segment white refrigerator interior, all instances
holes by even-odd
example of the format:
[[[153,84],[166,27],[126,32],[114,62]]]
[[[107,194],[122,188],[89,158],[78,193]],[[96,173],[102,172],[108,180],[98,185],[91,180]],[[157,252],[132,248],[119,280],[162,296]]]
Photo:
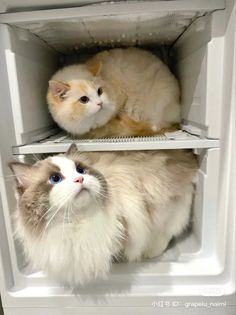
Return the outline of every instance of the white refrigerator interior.
[[[74,0],[20,1],[0,1],[0,71],[1,75],[0,92],[0,230],[0,292],[5,315],[118,314],[219,314],[232,315],[236,313],[235,276],[235,216],[236,212],[235,193],[235,136],[236,72],[236,0],[123,1],[79,1]],[[199,160],[198,182],[193,206],[192,229],[188,236],[164,253],[161,257],[138,263],[115,263],[107,281],[98,280],[90,285],[78,288],[77,292],[70,292],[48,279],[40,270],[32,273],[23,256],[21,245],[14,240],[12,216],[16,206],[13,181],[6,163],[13,158],[23,161],[29,161],[42,154],[65,152],[72,141],[66,134],[58,129],[49,115],[45,97],[49,78],[61,65],[76,62],[82,62],[93,53],[103,48],[134,46],[149,48],[171,66],[179,79],[181,88],[182,131],[153,138],[123,138],[77,141],[81,148],[88,151],[125,150],[153,150],[186,148],[193,149]]]

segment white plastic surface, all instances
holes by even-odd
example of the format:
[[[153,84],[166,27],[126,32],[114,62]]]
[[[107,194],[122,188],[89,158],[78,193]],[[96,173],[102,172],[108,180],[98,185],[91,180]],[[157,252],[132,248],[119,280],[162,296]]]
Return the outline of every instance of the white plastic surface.
[[[180,71],[192,67],[195,79],[189,78],[190,91],[195,91],[194,82],[198,82],[198,74],[202,80],[197,87],[196,98],[201,97],[202,101],[195,100],[199,109],[194,112],[192,101],[184,106],[185,115],[188,115],[187,105],[191,116],[185,118],[190,130],[200,130],[199,135],[218,135],[221,141],[205,139],[190,140],[193,148],[197,141],[215,143],[219,148],[206,148],[198,151],[200,164],[199,178],[193,212],[193,231],[190,236],[165,253],[159,260],[155,259],[137,264],[117,264],[113,266],[111,277],[105,282],[97,282],[72,293],[52,282],[40,272],[32,272],[25,264],[19,244],[14,243],[11,216],[15,206],[12,178],[6,164],[12,157],[12,144],[17,151],[25,147],[15,148],[23,141],[15,130],[18,121],[12,103],[14,94],[7,83],[15,78],[8,78],[8,71],[5,59],[5,48],[10,49],[10,55],[14,52],[21,60],[22,52],[27,65],[27,58],[41,58],[47,50],[45,64],[55,59],[55,55],[45,47],[41,50],[25,31],[15,37],[13,29],[8,33],[6,24],[0,28],[1,40],[0,62],[1,74],[4,78],[0,86],[1,99],[0,97],[1,113],[5,114],[0,116],[0,143],[1,147],[0,158],[0,227],[1,231],[0,252],[0,288],[6,315],[56,315],[95,314],[166,314],[170,315],[189,314],[200,315],[218,314],[231,315],[235,314],[235,208],[235,124],[236,26],[236,7],[228,6],[225,21],[223,12],[218,12],[221,19],[217,19],[217,12],[212,22],[210,17],[202,17],[210,23],[194,32],[190,31],[185,43],[176,44],[177,54],[180,60],[185,60],[179,67]],[[42,19],[43,12],[32,14],[21,14],[20,19]],[[23,113],[21,127],[32,126],[30,122],[24,120],[26,112],[21,101],[19,111]],[[27,128],[26,139],[28,144],[32,134],[38,136],[46,131],[43,126],[40,134]],[[182,88],[186,99],[192,99],[188,94],[188,80]],[[46,146],[39,144],[37,150],[45,152]],[[46,14],[46,20],[56,12],[52,11]],[[137,142],[140,149],[145,147],[146,143]],[[33,153],[33,147],[25,146],[29,153]],[[33,120],[38,110],[27,117]],[[215,26],[219,27],[222,33],[216,33]],[[21,97],[26,97],[20,87],[19,94],[23,93]],[[50,143],[49,147],[51,151],[55,144]],[[102,143],[103,148],[108,148],[107,143]],[[28,37],[27,41],[16,39]],[[214,63],[214,56],[218,59],[218,63]],[[173,141],[164,139],[165,144]],[[30,157],[19,156],[20,160]],[[214,5],[214,0],[206,3]],[[15,67],[15,72],[19,71],[20,67]],[[228,26],[224,29],[224,20]],[[216,83],[211,82],[217,76]],[[20,16],[13,15],[13,20]],[[158,146],[156,141],[151,145]],[[209,305],[213,301],[215,306]],[[206,62],[204,67],[201,62]],[[22,76],[26,79],[21,69]],[[194,1],[188,1],[191,5]]]
[[[223,52],[223,46],[222,27],[217,26],[221,19],[220,11],[198,18],[212,9],[221,9],[224,4],[220,1],[206,3],[193,1],[186,3],[186,1],[164,1],[145,2],[145,11],[143,11],[144,3],[140,0],[137,4],[127,2],[89,6],[73,9],[49,10],[29,13],[25,12],[0,15],[0,22],[13,23],[17,27],[2,26],[10,40],[10,46],[3,42],[2,47],[6,59],[9,85],[12,104],[17,145],[30,143],[36,140],[45,138],[45,134],[54,126],[47,109],[46,98],[47,82],[60,60],[60,56],[51,47],[63,51],[70,51],[73,47],[76,51],[81,47],[86,48],[97,46],[129,45],[149,43],[155,44],[172,43],[183,32],[185,33],[178,39],[172,50],[176,53],[178,74],[182,92],[182,112],[185,124],[200,130],[196,133],[203,137],[218,139],[220,135],[220,115],[222,94]],[[184,31],[189,24],[191,24],[188,30]],[[33,32],[37,37],[29,32]]]
[[[7,297],[10,305],[24,306],[26,302],[29,308],[43,303],[44,307],[51,307],[56,306],[66,307],[69,303],[70,307],[85,306],[95,306],[97,301],[104,300],[111,306],[119,305],[140,306],[144,303],[151,303],[150,300],[155,300],[155,296],[164,297],[218,294],[222,295],[232,293],[231,288],[227,286],[227,280],[222,287],[219,283],[224,265],[218,252],[218,245],[216,241],[219,231],[216,224],[220,216],[218,188],[219,174],[220,149],[209,149],[202,152],[199,158],[200,165],[199,178],[194,206],[193,231],[191,235],[166,252],[161,258],[134,264],[115,264],[107,281],[98,281],[90,285],[78,288],[75,295],[71,295],[71,292],[58,286],[39,272],[33,274],[30,268],[25,269],[25,264],[23,260],[14,261],[16,258],[11,251],[11,260],[18,268],[12,275],[14,279],[14,286],[9,288],[11,297]],[[223,238],[227,231],[226,226],[221,228],[220,234]],[[5,204],[4,215],[9,218],[9,211]],[[8,241],[13,242],[12,233]]]
[[[223,59],[224,39],[222,31],[218,25],[222,22],[222,16],[220,12],[216,12],[209,16],[205,16],[197,19],[181,37],[176,43],[174,47],[177,55],[177,71],[182,93],[181,97],[182,109],[182,116],[186,124],[192,125],[201,130],[200,134],[209,138],[220,138],[220,119],[222,104],[223,68]]]
[[[5,78],[8,82],[11,97],[10,101],[14,117],[14,124],[16,136],[16,140],[18,144],[26,143],[32,141],[36,135],[41,134],[52,128],[54,124],[48,111],[46,101],[47,82],[56,69],[57,61],[57,55],[42,42],[38,40],[35,36],[24,30],[13,29],[6,26],[2,26],[2,31],[10,36],[10,46],[3,42],[1,46],[4,51],[7,68],[7,73],[8,77]],[[6,47],[4,48],[4,43]]]
[[[13,147],[13,154],[32,154],[45,153],[66,152],[72,142],[76,143],[79,149],[83,151],[106,151],[129,150],[145,150],[168,149],[193,149],[214,148],[219,147],[219,140],[203,139],[180,130],[175,132],[169,132],[162,136],[150,137],[124,138],[115,138],[95,139],[91,140],[87,139],[83,140],[76,140],[71,138],[63,132],[49,138],[45,140],[23,146]]]
[[[169,12],[151,13],[144,12],[140,15],[131,13],[115,16],[113,14],[101,16],[81,17],[59,21],[50,20],[44,23],[32,23],[19,26],[29,29],[37,36],[41,38],[60,53],[69,53],[74,50],[78,50],[82,48],[89,48],[92,46],[118,46],[122,45],[126,46],[155,44],[159,43],[168,45],[175,41],[186,28],[197,16],[196,12],[182,12],[170,14]]]
[[[40,10],[50,8],[70,7],[84,5],[88,4],[95,3],[103,2],[105,0],[39,0],[41,1],[35,0],[20,0],[22,1],[16,0],[1,0],[0,5],[0,13],[7,12],[27,11],[32,10]],[[112,1],[116,1],[118,0],[114,0]]]
[[[172,44],[196,18],[216,9],[223,9],[225,6],[224,1],[220,0],[211,1],[195,0],[189,1],[132,1],[110,2],[101,5],[85,6],[78,8],[73,8],[53,10],[44,10],[36,12],[27,12],[7,14],[0,15],[0,22],[5,23],[9,23],[29,30],[60,52],[67,53],[73,49],[77,50],[81,48],[95,46],[109,46],[153,44]]]

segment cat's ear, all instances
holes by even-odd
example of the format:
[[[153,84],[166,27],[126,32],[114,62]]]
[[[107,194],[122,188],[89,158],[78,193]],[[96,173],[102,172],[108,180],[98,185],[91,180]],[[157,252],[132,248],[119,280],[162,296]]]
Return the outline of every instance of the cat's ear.
[[[72,143],[67,152],[66,151],[66,155],[71,156],[78,154],[78,152],[79,152],[75,143]]]
[[[58,97],[63,98],[68,90],[70,89],[69,85],[65,83],[59,81],[51,80],[49,82],[49,88],[53,95]]]
[[[103,63],[99,62],[95,64],[88,64],[88,69],[90,73],[92,73],[93,76],[98,76],[100,73],[102,68],[102,64]]]
[[[17,186],[17,190],[20,195],[30,186],[32,177],[33,173],[32,175],[33,169],[32,171],[33,166],[26,164],[18,162],[11,162],[7,164],[15,176],[15,178]]]

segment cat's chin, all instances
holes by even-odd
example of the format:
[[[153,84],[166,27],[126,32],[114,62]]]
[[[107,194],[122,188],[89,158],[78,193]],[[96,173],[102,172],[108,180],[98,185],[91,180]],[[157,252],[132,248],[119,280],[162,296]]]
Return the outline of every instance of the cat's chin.
[[[81,188],[81,190],[76,194],[75,198],[81,197],[79,196],[86,194],[84,193],[89,193],[89,190],[86,188],[85,187]]]
[[[83,188],[75,195],[74,200],[74,204],[75,204],[79,203],[77,204],[81,207],[85,207],[88,206],[91,202],[91,198],[89,190],[87,188]]]
[[[103,110],[104,109],[100,106],[97,106],[93,108],[93,110],[88,114],[90,115],[94,115]]]
[[[74,197],[75,200],[79,198],[85,197],[86,194],[89,194],[89,190],[86,188],[84,187],[82,188],[78,191]]]
[[[112,107],[105,107],[100,110],[94,115],[94,119],[92,127],[92,129],[100,127],[104,125],[111,119],[115,112],[114,108]]]

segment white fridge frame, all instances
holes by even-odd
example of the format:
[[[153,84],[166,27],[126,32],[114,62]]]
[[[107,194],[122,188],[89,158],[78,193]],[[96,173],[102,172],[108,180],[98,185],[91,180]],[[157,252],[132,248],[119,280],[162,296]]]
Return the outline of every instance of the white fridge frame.
[[[12,97],[17,91],[17,83],[13,92],[11,83],[17,78],[8,62],[14,57],[9,50],[12,45],[9,33],[5,31],[8,25],[20,25],[21,23],[50,20],[52,16],[56,19],[75,17],[79,15],[104,14],[104,8],[87,7],[0,14],[0,42],[4,44],[4,49],[0,49],[0,66],[3,79],[0,85],[1,104],[0,127],[0,187],[1,191],[0,208],[0,226],[1,230],[0,247],[0,289],[5,315],[32,315],[87,314],[151,314],[217,314],[234,315],[236,310],[235,279],[236,252],[235,229],[236,208],[235,197],[235,130],[236,78],[236,8],[235,1],[229,0],[223,13],[215,13],[214,23],[225,23],[225,27],[211,26],[213,38],[208,48],[208,52],[207,69],[210,83],[213,77],[211,62],[218,60],[214,56],[216,46],[221,50],[218,57],[222,58],[221,80],[216,81],[218,85],[210,84],[206,87],[211,103],[215,98],[216,104],[223,104],[215,116],[208,112],[208,121],[218,116],[220,128],[210,128],[210,134],[217,136],[208,138],[204,133],[198,134],[197,125],[191,125],[191,114],[184,124],[187,131],[193,130],[201,137],[173,141],[171,145],[166,139],[157,139],[126,142],[118,140],[112,146],[113,150],[133,149],[172,149],[182,147],[192,147],[202,159],[200,170],[205,189],[198,197],[208,196],[209,200],[204,200],[203,213],[205,225],[201,231],[196,231],[200,238],[209,235],[209,241],[203,241],[202,246],[191,253],[189,244],[179,244],[179,250],[188,248],[190,253],[177,262],[171,262],[171,257],[148,265],[144,263],[138,266],[132,265],[114,266],[110,279],[105,283],[99,281],[84,288],[80,288],[78,292],[71,292],[59,287],[40,273],[30,274],[27,270],[19,269],[20,250],[13,241],[11,216],[15,203],[12,184],[6,177],[9,173],[5,164],[14,153],[19,159],[24,159],[27,154],[65,151],[69,143],[30,143],[31,136],[40,141],[39,134],[28,134],[24,137],[18,132],[22,127],[18,125],[22,112],[16,113],[20,108],[14,107]],[[211,10],[216,6],[223,10],[222,1],[180,1],[157,2],[148,4],[158,11],[172,10]],[[138,14],[148,6],[147,2],[139,5],[132,3],[119,3],[113,5],[121,14],[131,9]],[[103,142],[81,143],[85,150],[105,150],[112,141]],[[198,21],[192,27],[192,32],[199,29]],[[204,210],[217,208],[212,217],[210,212]],[[188,255],[196,255],[197,259],[187,260]],[[188,32],[182,38],[184,48]],[[107,10],[112,14],[114,7],[108,6]],[[48,133],[48,128],[40,130],[44,135]],[[188,60],[184,57],[184,63],[188,66]],[[191,48],[191,44],[184,52]],[[217,94],[213,89],[217,87]]]

